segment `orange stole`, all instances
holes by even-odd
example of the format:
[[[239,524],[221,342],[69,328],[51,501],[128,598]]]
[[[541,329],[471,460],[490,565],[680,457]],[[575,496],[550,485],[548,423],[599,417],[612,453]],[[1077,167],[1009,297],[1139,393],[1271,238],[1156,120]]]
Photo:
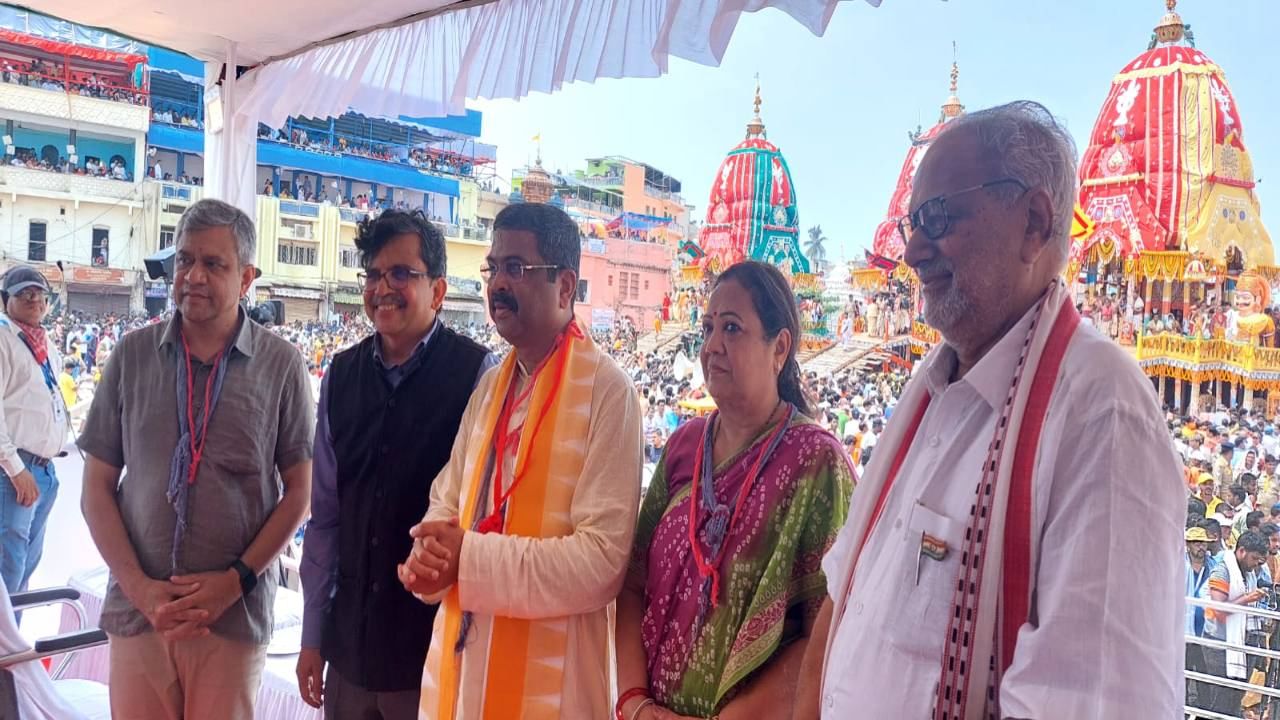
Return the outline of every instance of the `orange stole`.
[[[515,462],[515,476],[523,478],[509,500],[505,522],[506,535],[545,538],[568,536],[574,530],[568,519],[574,491],[585,460],[585,442],[589,429],[592,380],[600,357],[593,343],[574,322],[533,388]],[[532,620],[496,617],[492,621],[482,716],[486,720],[559,718],[559,699],[567,637],[564,619]],[[457,706],[461,676],[461,655],[453,651],[460,633],[462,613],[456,584],[445,599],[436,720],[454,720]],[[516,373],[514,351],[503,361],[483,423],[484,429],[464,501],[460,504],[462,527],[471,527],[475,519],[487,456],[493,451],[496,427],[501,408]],[[537,437],[532,437],[538,414],[553,392],[552,405]],[[579,437],[584,443],[580,452],[556,440]]]

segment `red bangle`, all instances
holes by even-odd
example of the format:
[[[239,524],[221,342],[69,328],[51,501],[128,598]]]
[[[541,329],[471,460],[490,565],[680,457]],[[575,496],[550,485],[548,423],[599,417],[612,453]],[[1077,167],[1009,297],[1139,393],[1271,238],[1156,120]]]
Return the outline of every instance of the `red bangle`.
[[[615,707],[615,720],[628,720],[623,715],[623,708],[626,702],[637,697],[644,698],[650,697],[648,688],[640,687],[636,687],[628,690],[620,695]]]

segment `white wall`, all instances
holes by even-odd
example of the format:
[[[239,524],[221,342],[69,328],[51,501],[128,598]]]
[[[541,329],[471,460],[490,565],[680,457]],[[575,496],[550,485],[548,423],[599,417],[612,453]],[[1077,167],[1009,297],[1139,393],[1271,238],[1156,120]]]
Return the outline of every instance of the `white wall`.
[[[147,230],[141,209],[130,205],[85,201],[58,200],[35,196],[2,194],[0,198],[0,250],[8,260],[27,261],[29,224],[33,219],[47,222],[46,235],[47,241],[46,262],[53,263],[59,261],[90,266],[93,229],[98,226],[109,230],[109,268],[142,269],[146,248],[143,237]]]

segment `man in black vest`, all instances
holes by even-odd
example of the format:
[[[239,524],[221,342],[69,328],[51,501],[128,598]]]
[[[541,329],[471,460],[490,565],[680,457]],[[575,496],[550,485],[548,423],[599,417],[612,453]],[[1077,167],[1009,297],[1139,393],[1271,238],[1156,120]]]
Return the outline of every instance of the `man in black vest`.
[[[447,328],[437,317],[447,290],[445,243],[439,230],[420,212],[388,211],[362,224],[356,243],[362,257],[365,310],[377,332],[336,356],[322,384],[318,410],[312,492],[312,517],[306,533],[301,569],[305,600],[302,647],[297,667],[300,695],[311,705],[324,708],[326,718],[416,720],[422,669],[436,607],[420,603],[397,582],[396,567],[413,546],[409,531],[426,509],[432,480],[447,462],[461,418],[476,381],[498,361],[487,349]]]

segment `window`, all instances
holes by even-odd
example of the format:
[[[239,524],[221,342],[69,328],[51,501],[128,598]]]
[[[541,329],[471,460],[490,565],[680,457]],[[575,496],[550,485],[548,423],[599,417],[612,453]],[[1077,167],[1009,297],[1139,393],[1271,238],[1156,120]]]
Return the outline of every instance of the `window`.
[[[297,239],[310,240],[314,239],[314,228],[313,223],[302,221],[298,221],[282,220],[282,235]]]
[[[576,298],[577,302],[585,303],[589,303],[589,281],[585,279],[579,279],[577,286],[577,296]]]
[[[607,278],[607,285],[610,287],[614,286],[613,285],[613,275],[608,275]]]
[[[169,247],[173,246],[175,238],[175,226],[161,226],[159,234],[159,249],[163,250]]]
[[[340,250],[340,263],[342,267],[351,268],[356,268],[360,267],[359,258],[359,251],[353,247],[342,247]]]
[[[29,221],[28,261],[35,261],[42,262],[46,261],[47,225],[44,221]]]
[[[286,243],[281,243],[278,247],[277,261],[283,264],[310,266],[316,266],[317,250],[315,246],[309,245]]]
[[[633,300],[638,299],[639,295],[639,273],[634,272],[630,274],[630,298]]]
[[[92,232],[91,264],[96,267],[107,267],[109,258],[109,228],[95,227]]]
[[[649,280],[645,278],[643,285],[645,290],[649,290]]]

